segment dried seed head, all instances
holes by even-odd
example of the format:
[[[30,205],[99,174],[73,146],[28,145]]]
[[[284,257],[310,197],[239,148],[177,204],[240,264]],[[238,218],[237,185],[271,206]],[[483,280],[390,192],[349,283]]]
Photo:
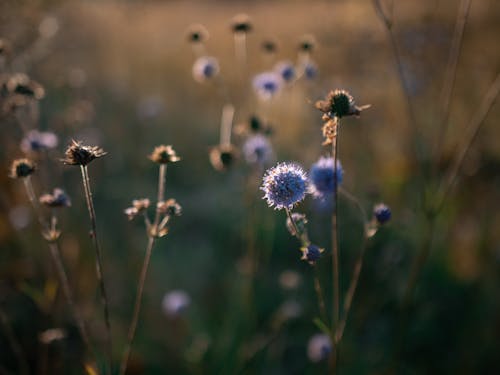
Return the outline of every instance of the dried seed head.
[[[316,45],[316,41],[315,37],[311,34],[307,34],[303,36],[302,36],[299,42],[299,50],[305,52],[312,52]]]
[[[209,35],[208,30],[203,25],[199,24],[192,24],[188,29],[187,34],[187,38],[188,42],[195,44],[198,43],[202,43],[209,39]]]
[[[17,159],[12,162],[9,175],[12,178],[24,178],[34,173],[35,169],[35,164],[30,160],[26,158],[21,158],[23,159]]]
[[[133,200],[132,202],[132,206],[141,212],[147,209],[150,205],[150,200],[146,198],[144,198],[142,199]]]
[[[71,201],[69,197],[63,190],[59,188],[55,188],[52,194],[46,194],[42,195],[39,199],[40,203],[48,207],[54,208],[59,207],[67,207],[71,206]]]
[[[8,95],[19,94],[31,98],[38,100],[43,98],[45,95],[45,91],[43,87],[38,83],[30,79],[26,74],[20,73],[16,73],[5,77],[2,81],[2,90],[3,95]]]
[[[247,33],[251,31],[252,27],[251,20],[249,16],[245,14],[237,14],[239,15],[234,16],[231,22],[231,30],[235,33]]]
[[[278,48],[278,43],[273,39],[268,39],[266,40],[265,40],[261,43],[261,47],[264,52],[272,54],[273,53],[277,52]]]
[[[124,210],[125,215],[127,216],[129,220],[133,220],[139,213],[139,210],[135,207],[129,207]]]
[[[158,202],[157,205],[157,210],[161,213],[165,215],[172,216],[180,216],[182,213],[182,207],[177,203],[175,199],[167,199],[169,200]]]
[[[348,91],[337,89],[333,91],[330,91],[325,100],[320,100],[315,103],[316,108],[318,109],[329,117],[333,117],[334,116],[340,118],[346,116],[350,116],[354,115],[359,116],[362,110],[370,107],[370,105],[364,105],[360,107],[356,106],[353,98]]]
[[[230,168],[237,158],[238,154],[236,148],[232,145],[220,145],[212,148],[209,153],[209,158],[212,165],[215,170],[219,171],[225,171]]]
[[[330,119],[325,122],[322,128],[322,133],[325,140],[322,145],[328,145],[333,143],[337,134],[337,129],[338,121],[336,117],[332,118],[334,119]]]
[[[95,159],[99,158],[107,154],[104,150],[96,146],[87,146],[78,141],[72,140],[71,144],[70,144],[66,150],[64,159],[62,159],[63,163],[70,165],[76,165],[85,166]]]
[[[177,155],[175,151],[171,145],[160,145],[155,148],[149,158],[151,161],[161,164],[166,164],[176,162],[182,160]]]

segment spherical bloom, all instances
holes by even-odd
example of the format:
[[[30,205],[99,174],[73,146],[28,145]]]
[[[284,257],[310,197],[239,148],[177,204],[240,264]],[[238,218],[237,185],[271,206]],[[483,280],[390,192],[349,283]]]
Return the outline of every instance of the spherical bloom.
[[[35,165],[31,160],[24,158],[22,159],[17,159],[12,162],[9,175],[12,178],[22,178],[27,177],[35,172]]]
[[[171,145],[161,145],[156,147],[155,148],[150,156],[149,154],[149,159],[157,163],[162,164],[166,164],[180,161],[181,159],[177,155],[175,151]]]
[[[181,290],[174,290],[165,294],[162,301],[162,307],[165,314],[169,316],[175,316],[179,315],[187,309],[191,302],[191,298],[185,291]]]
[[[208,39],[209,35],[209,34],[207,30],[203,25],[199,24],[194,24],[189,27],[189,28],[186,35],[188,42],[193,43],[200,43],[204,42]]]
[[[245,14],[236,14],[231,21],[231,30],[235,33],[247,33],[252,30],[252,25],[251,20],[249,16]]]
[[[273,159],[274,155],[272,147],[270,142],[268,138],[261,134],[257,134],[252,136],[248,137],[243,145],[243,151],[244,157],[247,163],[253,165],[264,165],[268,163]]]
[[[382,203],[375,205],[373,212],[374,217],[379,224],[383,224],[390,220],[391,216],[391,212],[390,208],[386,205]]]
[[[67,207],[71,206],[71,202],[69,197],[63,190],[59,188],[55,188],[52,194],[46,194],[42,195],[39,199],[40,203],[47,206],[52,208],[59,207]]]
[[[301,250],[303,254],[301,258],[301,259],[306,261],[310,263],[309,264],[313,265],[317,262],[316,261],[320,259],[321,255],[324,251],[324,249],[319,247],[318,246],[313,244],[309,244],[308,246],[302,248]]]
[[[281,76],[277,73],[273,72],[265,72],[255,75],[252,81],[252,85],[256,93],[260,99],[264,100],[268,100],[272,98],[279,93],[282,87],[283,83]]]
[[[193,77],[196,81],[200,82],[204,82],[215,77],[219,73],[220,69],[218,61],[216,58],[208,56],[202,56],[197,59],[193,65],[192,71]]]
[[[311,80],[317,77],[318,73],[318,69],[317,65],[313,62],[312,61],[308,61],[303,67],[304,77],[309,80]]]
[[[289,61],[280,61],[275,65],[274,70],[274,71],[280,75],[284,82],[290,83],[296,77],[295,68],[293,64]]]
[[[292,209],[296,204],[304,199],[307,192],[307,178],[306,174],[300,166],[290,163],[279,163],[278,165],[268,170],[263,179],[263,183],[261,188],[265,193],[264,197],[270,207],[275,207],[275,209]]]
[[[328,195],[333,193],[335,189],[335,183],[340,184],[343,179],[343,169],[340,162],[337,159],[336,178],[336,182],[334,176],[334,165],[333,158],[329,157],[321,157],[311,168],[310,173],[311,189],[314,197],[324,199]]]
[[[37,130],[30,130],[22,140],[21,145],[21,150],[26,153],[33,152],[37,152],[53,148],[57,146],[58,142],[58,137],[54,133],[50,132],[41,132]]]
[[[332,350],[332,345],[331,340],[329,336],[325,334],[316,334],[311,337],[308,343],[307,353],[309,359],[313,362],[319,362],[327,359]]]
[[[107,154],[107,153],[100,148],[95,146],[90,146],[82,145],[80,142],[73,140],[71,144],[67,149],[65,153],[65,159],[61,160],[66,164],[71,165],[79,165],[84,166],[88,164],[95,159],[99,158]]]

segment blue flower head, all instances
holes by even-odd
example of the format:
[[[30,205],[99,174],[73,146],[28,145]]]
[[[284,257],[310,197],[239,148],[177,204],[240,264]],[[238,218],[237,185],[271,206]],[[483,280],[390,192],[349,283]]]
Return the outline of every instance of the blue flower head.
[[[194,64],[192,70],[193,77],[196,81],[200,82],[204,82],[214,77],[218,74],[220,69],[219,66],[218,61],[216,58],[208,56],[202,56],[197,59]]]
[[[278,165],[268,170],[263,179],[263,183],[261,189],[265,192],[264,199],[266,199],[269,206],[278,209],[292,209],[296,204],[304,199],[307,191],[307,178],[306,174],[300,166],[292,163],[279,163]]]
[[[327,359],[332,350],[332,345],[330,337],[326,334],[316,334],[311,337],[308,343],[307,353],[310,360],[315,363],[320,362]]]
[[[282,79],[280,75],[274,72],[265,72],[255,75],[252,81],[252,85],[257,95],[263,100],[268,100],[272,98],[277,94],[278,94],[282,87]]]
[[[311,189],[314,197],[323,199],[334,192],[335,188],[334,167],[333,157],[321,157],[316,163],[312,165],[310,172]],[[343,169],[340,162],[337,159],[336,178],[337,185],[338,184],[342,183],[343,177]]]
[[[302,248],[301,250],[303,254],[301,258],[301,259],[306,261],[313,265],[317,262],[316,261],[320,259],[321,255],[324,251],[325,250],[321,248],[316,245],[312,244],[310,244],[307,246]]]
[[[244,157],[247,163],[253,165],[264,165],[268,163],[272,160],[274,156],[272,147],[270,142],[268,138],[261,134],[256,134],[248,138],[243,145],[243,151]]]
[[[313,62],[312,61],[308,61],[304,66],[303,68],[304,70],[304,77],[309,80],[315,79],[318,74],[318,69],[317,65]]]
[[[391,212],[390,208],[386,205],[382,203],[375,205],[373,212],[374,217],[379,224],[383,224],[390,220],[391,216]]]
[[[289,61],[280,61],[275,65],[274,70],[274,71],[280,75],[284,82],[290,83],[295,77],[296,76],[295,69],[294,65]]]
[[[30,130],[23,139],[21,143],[21,150],[26,153],[33,152],[38,152],[49,149],[55,148],[58,144],[58,139],[57,135],[51,132],[41,132],[37,130]]]

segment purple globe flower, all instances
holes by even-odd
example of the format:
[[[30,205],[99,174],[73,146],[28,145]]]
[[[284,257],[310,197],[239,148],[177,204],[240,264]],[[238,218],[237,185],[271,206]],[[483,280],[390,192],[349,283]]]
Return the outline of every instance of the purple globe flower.
[[[302,248],[301,250],[303,254],[301,259],[306,261],[313,265],[320,259],[321,255],[324,251],[325,250],[321,248],[316,245],[312,244],[310,244],[307,246]]]
[[[307,178],[306,174],[300,166],[292,163],[279,163],[278,165],[268,170],[263,179],[263,183],[261,189],[265,192],[264,199],[266,199],[269,206],[278,209],[292,209],[296,204],[304,199],[307,192]]]
[[[314,197],[323,199],[334,192],[335,188],[335,182],[338,184],[342,183],[343,177],[343,169],[340,162],[337,159],[336,177],[336,182],[334,177],[334,165],[333,158],[329,157],[321,157],[316,163],[312,165],[310,172],[311,189]]]
[[[257,134],[248,138],[243,145],[243,151],[244,157],[247,163],[253,165],[264,165],[268,163],[272,160],[274,156],[272,147],[270,142],[268,138],[261,134]]]
[[[386,205],[382,203],[375,205],[373,212],[374,217],[379,224],[383,224],[390,220],[392,214],[390,208]]]
[[[21,142],[21,150],[26,153],[33,152],[38,152],[49,149],[55,148],[58,144],[58,139],[57,135],[51,132],[41,132],[37,130],[30,130],[26,135]]]
[[[308,343],[307,351],[308,357],[311,361],[316,363],[327,359],[332,350],[332,345],[331,340],[329,336],[325,334],[316,334],[311,337]]]
[[[318,69],[317,65],[313,62],[311,61],[309,61],[304,65],[303,70],[304,68],[304,76],[306,79],[311,80],[317,77],[318,73]]]
[[[252,85],[257,95],[263,100],[268,100],[274,97],[281,90],[283,83],[282,79],[280,75],[274,72],[266,72],[255,75],[252,81]]]
[[[192,71],[193,76],[196,81],[200,82],[204,82],[214,77],[218,74],[220,69],[219,66],[218,61],[216,58],[208,56],[202,56],[196,60],[193,66]]]
[[[175,316],[179,315],[187,309],[191,302],[191,298],[185,291],[181,290],[174,290],[165,294],[162,301],[162,307],[165,314],[169,316]]]
[[[289,61],[280,61],[275,65],[274,70],[274,71],[280,75],[284,82],[290,83],[296,77],[295,68],[293,64]]]

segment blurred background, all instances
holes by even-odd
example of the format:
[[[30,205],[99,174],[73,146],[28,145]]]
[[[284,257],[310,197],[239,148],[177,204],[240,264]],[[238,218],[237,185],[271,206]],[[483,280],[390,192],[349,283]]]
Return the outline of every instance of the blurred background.
[[[321,135],[321,114],[313,105],[335,87],[349,90],[358,105],[371,104],[359,117],[342,119],[338,149],[344,172],[342,187],[355,195],[368,212],[381,200],[392,208],[393,219],[371,239],[339,354],[338,372],[345,374],[420,373],[497,374],[500,370],[500,188],[500,152],[497,123],[500,106],[494,103],[464,162],[457,181],[434,222],[431,238],[422,198],[432,196],[463,144],[471,121],[500,68],[500,2],[493,0],[472,1],[459,56],[447,130],[439,142],[443,127],[440,96],[460,5],[458,0],[382,2],[383,8],[391,17],[405,83],[403,92],[389,36],[371,1],[145,1],[23,0],[0,2],[0,67],[3,81],[14,73],[25,73],[46,90],[42,98],[14,108],[2,105],[0,145],[0,374],[18,374],[24,361],[32,374],[82,374],[83,350],[72,316],[60,291],[48,250],[21,181],[8,177],[11,160],[25,156],[19,145],[30,129],[56,133],[58,145],[34,156],[39,167],[32,179],[38,196],[60,186],[71,196],[72,206],[59,213],[60,249],[80,309],[90,327],[92,341],[102,353],[103,324],[87,213],[79,169],[59,162],[71,138],[102,147],[109,154],[89,165],[110,302],[115,363],[119,362],[125,341],[147,240],[142,221],[129,221],[123,212],[133,199],[156,196],[158,167],[147,157],[158,144],[171,144],[183,160],[167,167],[166,195],[182,204],[183,214],[172,221],[168,235],[156,242],[146,283],[143,306],[129,366],[129,374],[327,374],[327,361],[315,362],[308,351],[308,340],[320,331],[313,321],[319,314],[313,283],[314,272],[318,273],[330,309],[331,303],[330,226],[331,206],[308,197],[296,210],[308,214],[310,238],[327,251],[314,268],[300,259],[299,242],[286,231],[284,212],[268,208],[259,187],[263,170],[248,165],[241,150],[250,117],[257,115],[263,124],[271,124],[274,161],[296,161],[306,169],[327,151]],[[363,229],[356,206],[341,197],[339,203],[341,291],[344,296],[362,243]],[[252,88],[252,77],[284,60],[293,62],[298,73],[306,55],[316,74],[295,80],[269,101],[261,100]],[[233,142],[239,156],[225,172],[214,169],[209,159],[210,148],[218,144],[221,112],[228,100],[235,106]],[[192,68],[200,50],[188,40],[190,24],[201,23],[209,33],[203,51],[217,59],[220,69],[217,79],[194,80]],[[401,307],[411,267],[422,246],[430,249],[404,319]],[[235,56],[235,38],[230,22],[239,12],[249,15],[252,27],[246,36],[246,62]],[[181,290],[185,306],[172,312],[164,295]],[[304,53],[300,46],[305,34],[313,35],[313,49]],[[410,97],[418,131],[409,119],[405,91]],[[62,336],[43,340],[48,329],[58,329]],[[273,53],[262,46],[270,40],[276,45]]]

